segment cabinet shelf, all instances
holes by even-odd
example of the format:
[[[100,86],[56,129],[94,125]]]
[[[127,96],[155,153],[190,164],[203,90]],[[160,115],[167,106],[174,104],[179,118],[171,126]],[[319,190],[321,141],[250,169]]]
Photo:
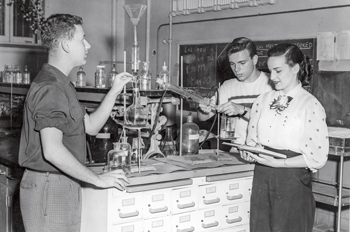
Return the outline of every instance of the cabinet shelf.
[[[333,185],[322,183],[313,182],[312,185],[314,195],[316,202],[318,202],[333,206],[338,207],[339,203],[339,198],[338,196],[339,188]],[[350,204],[350,190],[343,187],[342,190],[342,197],[341,206],[349,206]]]
[[[76,87],[77,95],[78,99],[81,101],[87,102],[100,103],[108,92],[110,88],[100,88],[90,87]],[[26,95],[30,86],[29,84],[2,83],[0,83],[0,93],[19,95]],[[146,96],[149,98],[160,98],[163,94],[165,90],[149,90],[145,91],[140,91],[140,96]],[[116,103],[123,103],[124,100],[122,95],[120,94],[116,100]],[[132,99],[131,94],[133,89],[127,89],[127,93],[131,93],[127,100],[128,104]],[[166,93],[165,97],[171,97],[174,96],[170,93]]]

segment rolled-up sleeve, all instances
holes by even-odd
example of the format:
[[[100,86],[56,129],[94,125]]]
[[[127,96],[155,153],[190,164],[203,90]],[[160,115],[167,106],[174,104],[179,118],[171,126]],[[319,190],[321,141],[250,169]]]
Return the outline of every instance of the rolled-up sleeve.
[[[299,138],[299,148],[304,158],[307,165],[310,170],[315,171],[320,168],[324,166],[328,158],[329,147],[328,130],[326,123],[326,116],[325,111],[323,107],[316,99],[311,99],[307,104],[305,108],[303,120],[301,124],[301,128],[303,132]]]
[[[39,131],[44,128],[50,127],[54,127],[60,130],[65,133],[67,129],[67,117],[69,114],[69,110],[68,99],[64,94],[61,89],[54,85],[48,85],[40,88],[33,97],[32,101],[29,101],[32,105],[31,109],[33,109],[32,115],[35,122],[35,130]]]

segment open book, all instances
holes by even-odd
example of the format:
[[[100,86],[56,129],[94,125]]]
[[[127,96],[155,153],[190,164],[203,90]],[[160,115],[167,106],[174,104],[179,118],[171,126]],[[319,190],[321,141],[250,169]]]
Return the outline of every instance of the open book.
[[[265,149],[260,147],[253,147],[251,146],[238,144],[232,143],[223,142],[223,144],[230,146],[236,147],[237,149],[242,150],[248,151],[254,153],[262,154],[267,155],[278,158],[287,158],[287,156],[286,155],[271,151]]]

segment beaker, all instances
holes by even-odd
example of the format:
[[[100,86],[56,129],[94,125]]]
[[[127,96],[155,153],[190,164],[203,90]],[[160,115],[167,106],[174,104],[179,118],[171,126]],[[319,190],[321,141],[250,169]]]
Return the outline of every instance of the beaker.
[[[221,117],[220,134],[220,139],[229,140],[233,140],[234,138],[236,122],[236,117],[231,117],[227,116],[224,114],[222,114]]]

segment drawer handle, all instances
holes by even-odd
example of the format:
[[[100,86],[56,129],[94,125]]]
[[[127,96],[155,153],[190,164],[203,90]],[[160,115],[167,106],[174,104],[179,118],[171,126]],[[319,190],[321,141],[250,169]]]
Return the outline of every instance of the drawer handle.
[[[232,219],[228,219],[225,221],[229,224],[238,223],[236,222],[241,222],[242,221],[242,217],[237,217],[239,218]]]
[[[127,218],[134,217],[139,215],[139,211],[134,211],[136,212],[126,213],[119,213],[119,217],[122,218]]]
[[[217,199],[207,200],[203,200],[204,204],[208,205],[211,204],[219,203],[220,202],[220,198],[215,198]]]
[[[219,224],[216,220],[215,222],[207,224],[202,223],[202,227],[206,229],[209,228],[215,227],[219,225]]]
[[[243,197],[243,195],[241,194],[237,195],[231,196],[227,196],[228,201],[229,200],[233,200],[242,199]]]
[[[177,228],[177,232],[192,232],[196,229],[193,227],[185,229],[182,230],[178,229]]]
[[[179,204],[176,206],[180,209],[190,208],[195,206],[195,203],[193,202],[186,204]]]
[[[150,208],[149,211],[149,212],[153,214],[156,213],[166,212],[168,209],[168,207],[166,206],[163,207],[154,209]]]

